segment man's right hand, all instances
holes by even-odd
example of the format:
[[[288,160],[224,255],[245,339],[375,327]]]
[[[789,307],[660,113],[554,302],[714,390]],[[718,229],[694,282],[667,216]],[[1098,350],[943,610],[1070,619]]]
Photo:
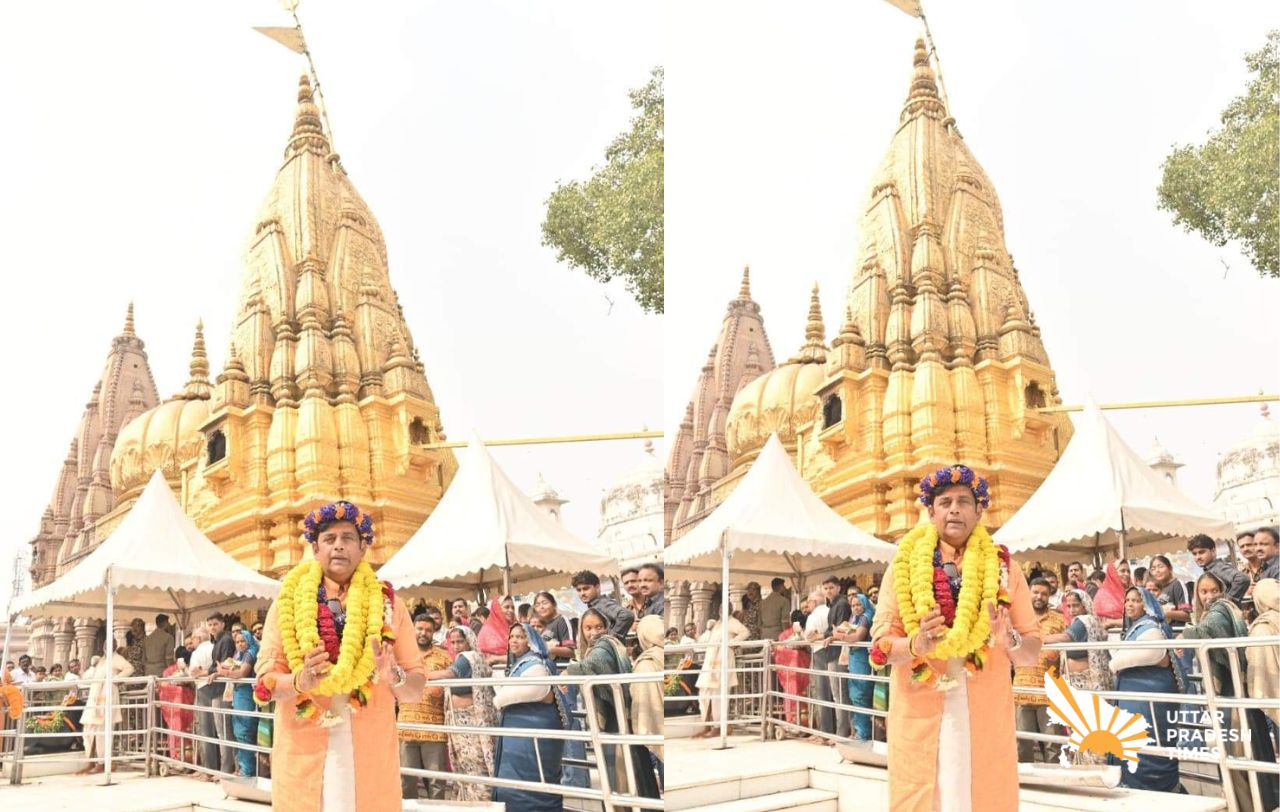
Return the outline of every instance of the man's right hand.
[[[321,682],[331,667],[328,658],[328,654],[323,644],[319,644],[304,655],[303,664],[296,683],[303,693],[310,692]]]
[[[938,643],[946,633],[945,620],[940,610],[936,606],[921,619],[919,630],[914,640],[912,649],[917,656],[926,656],[935,650]]]

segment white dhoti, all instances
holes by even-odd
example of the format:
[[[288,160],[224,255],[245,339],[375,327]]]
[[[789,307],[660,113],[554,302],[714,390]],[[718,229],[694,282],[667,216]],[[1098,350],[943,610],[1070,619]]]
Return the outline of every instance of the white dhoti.
[[[321,796],[321,807],[324,812],[356,812],[355,762],[350,708],[344,697],[336,697],[333,703],[333,712],[342,722],[330,728],[323,771],[323,784]]]
[[[962,660],[953,659],[948,662],[948,675],[957,681],[956,686],[944,692],[944,703],[938,742],[937,780],[935,786],[933,806],[937,812],[971,812],[971,783],[973,767],[971,761],[970,723],[967,692],[967,679]]]

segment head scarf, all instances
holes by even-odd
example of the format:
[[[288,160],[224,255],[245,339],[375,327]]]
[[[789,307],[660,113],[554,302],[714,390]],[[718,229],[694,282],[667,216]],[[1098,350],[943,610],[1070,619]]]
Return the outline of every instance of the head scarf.
[[[1144,615],[1136,620],[1131,621],[1126,614],[1124,624],[1126,640],[1131,632],[1137,630],[1144,620],[1149,620],[1155,625],[1159,626],[1163,632],[1166,639],[1172,639],[1174,635],[1170,626],[1165,619],[1163,608],[1159,603],[1156,597],[1144,588],[1136,586],[1132,586],[1124,592],[1126,599],[1129,592],[1136,591],[1142,599],[1144,606]]]
[[[663,647],[664,647],[663,619],[656,615],[650,615],[641,619],[637,627],[637,638],[642,651],[636,662],[647,661],[653,661],[659,664],[657,670],[662,670]]]
[[[1195,618],[1197,624],[1202,623],[1205,616],[1219,604],[1223,604],[1222,611],[1226,612],[1231,621],[1234,636],[1247,636],[1247,627],[1243,615],[1235,603],[1228,595],[1227,586],[1223,580],[1213,572],[1205,571],[1196,579],[1194,605],[1196,609]],[[1221,595],[1208,605],[1202,603],[1199,596],[1198,584],[1201,579],[1206,577],[1210,578],[1218,585]]]
[[[866,616],[869,624],[874,624],[876,612],[876,608],[865,593],[857,593],[853,599],[858,600],[863,607],[862,614]]]
[[[256,659],[259,648],[259,644],[249,629],[241,629],[233,634],[246,640],[248,654],[252,655]]]
[[[1106,567],[1106,577],[1093,599],[1094,614],[1100,618],[1109,619],[1118,619],[1124,617],[1124,598],[1126,590],[1121,581],[1115,566],[1115,562],[1109,562]]]
[[[546,643],[538,632],[528,623],[513,625],[508,633],[508,663],[507,674],[513,674],[518,667],[530,663],[535,664],[539,662],[545,666],[549,674],[554,676],[558,674],[558,668],[550,654]],[[513,659],[509,649],[509,633],[518,627],[523,628],[529,642],[529,650],[518,658]]]
[[[492,599],[489,608],[489,615],[485,620],[477,636],[478,650],[485,654],[498,655],[507,653],[507,645],[510,632],[510,625],[506,620],[503,614],[501,602],[511,596],[500,596]]]
[[[1094,614],[1093,609],[1093,600],[1084,589],[1072,588],[1065,591],[1063,598],[1058,607],[1069,625],[1075,616],[1076,617],[1081,615],[1073,615],[1067,607],[1067,603],[1065,599],[1067,594],[1073,594],[1080,600],[1083,607],[1082,615],[1090,615]]]
[[[1254,586],[1252,595],[1255,606],[1258,611],[1258,617],[1255,623],[1266,619],[1273,625],[1280,626],[1280,581],[1274,578],[1260,579]]]

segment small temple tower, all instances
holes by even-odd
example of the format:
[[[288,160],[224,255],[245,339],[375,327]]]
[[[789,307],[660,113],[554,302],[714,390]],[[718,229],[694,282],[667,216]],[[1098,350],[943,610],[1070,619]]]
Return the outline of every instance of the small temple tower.
[[[211,383],[202,338],[198,336],[188,386],[173,399],[137,418],[127,431],[136,442],[116,450],[111,483],[125,500],[138,493],[159,461],[185,509],[208,536],[239,561],[274,576],[302,559],[301,522],[305,513],[324,501],[347,498],[372,512],[379,539],[370,553],[373,566],[383,563],[420,526],[441,497],[457,466],[452,452],[423,447],[445,439],[438,410],[390,278],[386,247],[379,225],[332,150],[306,74],[299,82],[293,127],[285,147],[282,164],[253,223],[245,253],[243,278],[225,368]]]
[[[1185,465],[1176,460],[1171,452],[1161,443],[1158,437],[1154,437],[1152,448],[1147,460],[1148,466],[1171,485],[1178,488],[1177,470]]]
[[[712,495],[713,485],[730,471],[731,460],[726,437],[729,412],[735,394],[751,381],[774,367],[774,358],[765,329],[760,306],[750,296],[750,270],[745,268],[738,296],[729,302],[716,339],[711,347],[669,453],[663,499],[665,545],[690,529],[716,505]]]
[[[543,475],[539,473],[538,478],[530,498],[536,506],[544,511],[558,522],[562,522],[562,507],[570,500],[563,499],[558,492],[548,484]]]
[[[116,497],[111,487],[110,459],[122,426],[158,402],[157,390],[142,339],[135,332],[133,304],[129,304],[123,331],[113,339],[101,376],[94,385],[60,471],[52,497],[41,518],[37,535],[31,541],[30,571],[33,589],[45,585],[64,573],[88,554],[105,535],[98,521],[116,507]],[[82,623],[37,619],[31,625],[30,652],[39,664],[65,663],[71,656],[80,656],[85,662],[97,629]]]
[[[971,465],[988,475],[994,497],[985,521],[997,528],[1027,500],[1055,463],[1069,438],[1071,424],[1062,414],[1041,414],[1036,408],[1060,403],[1055,380],[1031,307],[1005,243],[1003,217],[995,189],[962,138],[941,97],[924,43],[917,39],[912,79],[890,146],[870,184],[859,224],[860,248],[840,331],[827,352],[807,334],[802,354],[787,364],[796,383],[784,386],[781,367],[760,389],[758,404],[737,403],[728,423],[736,475],[745,469],[773,429],[793,433],[797,467],[826,502],[862,528],[886,538],[900,537],[919,520],[916,484],[927,472],[954,461]],[[811,389],[799,385],[799,378],[815,381]]]

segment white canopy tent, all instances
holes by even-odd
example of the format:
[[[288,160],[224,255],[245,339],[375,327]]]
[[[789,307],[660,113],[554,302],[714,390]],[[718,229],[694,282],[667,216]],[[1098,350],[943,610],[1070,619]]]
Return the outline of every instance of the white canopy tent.
[[[1229,541],[1234,536],[1232,524],[1209,511],[1152,470],[1123,440],[1097,406],[1092,401],[1072,419],[1076,430],[1061,458],[1038,489],[1014,516],[993,535],[996,541],[1007,546],[1013,555],[1032,553],[1043,560],[1063,560],[1115,551],[1122,557],[1167,552],[1198,533]]]
[[[765,577],[790,574],[797,589],[803,589],[805,576],[842,569],[884,569],[892,559],[897,548],[857,528],[824,503],[793,466],[776,434],[770,437],[754,463],[728,498],[686,535],[667,548],[663,556],[668,577],[699,579],[720,575],[721,583],[721,619],[729,618],[728,586],[731,558],[735,573]],[[728,632],[721,635],[720,722],[721,747],[726,747],[728,694]]]
[[[601,575],[617,575],[617,561],[577,538],[524,494],[498,466],[478,437],[474,436],[461,456],[458,472],[443,497],[424,524],[378,571],[378,575],[407,597],[422,597],[501,587],[509,595],[514,584],[530,590],[563,586],[564,575],[586,569]]]
[[[174,613],[179,619],[179,628],[188,628],[193,615],[202,612],[247,610],[268,606],[279,590],[279,583],[236,561],[207,538],[183,511],[161,473],[157,470],[123,521],[91,554],[59,579],[17,600],[14,611],[33,617],[105,617],[109,647],[114,651],[113,626],[116,609],[136,613]],[[110,652],[106,652],[107,669],[105,703],[107,747],[105,774],[107,784],[112,780],[113,676]]]

